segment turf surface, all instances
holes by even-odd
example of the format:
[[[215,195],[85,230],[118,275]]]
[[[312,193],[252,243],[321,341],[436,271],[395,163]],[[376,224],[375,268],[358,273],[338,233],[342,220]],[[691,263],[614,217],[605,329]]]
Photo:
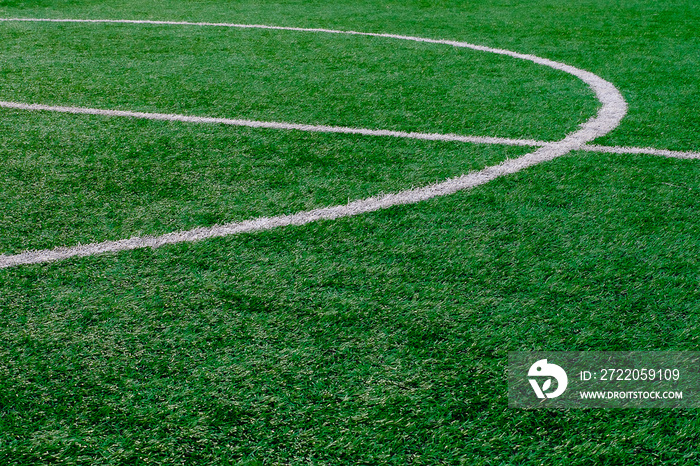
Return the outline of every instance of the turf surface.
[[[671,464],[699,463],[700,422],[696,411],[642,410],[525,411],[507,408],[505,367],[509,350],[696,350],[699,343],[700,167],[698,161],[574,152],[565,157],[451,196],[347,219],[194,243],[1,270],[0,280],[0,461],[6,464]],[[597,104],[586,87],[568,76],[514,60],[439,47],[309,36],[118,26],[0,24],[3,41],[0,96],[4,100],[382,128],[557,139],[594,113]],[[310,134],[1,110],[2,252],[11,252],[154,233],[323,206],[439,180],[525,153],[526,149]],[[118,18],[237,22],[384,32],[468,41],[537,55],[587,69],[616,84],[629,103],[629,114],[618,129],[596,143],[699,151],[698,11],[688,2],[506,2],[302,2],[0,1],[0,17]]]

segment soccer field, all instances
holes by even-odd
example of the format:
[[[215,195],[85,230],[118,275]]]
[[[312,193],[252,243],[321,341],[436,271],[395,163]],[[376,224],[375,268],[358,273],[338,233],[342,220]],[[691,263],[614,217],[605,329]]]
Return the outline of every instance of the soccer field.
[[[556,1],[340,0],[336,1],[0,0],[0,386],[0,464],[229,464],[700,465],[700,416],[693,409],[527,409],[508,408],[507,369],[509,351],[697,351],[700,340],[700,8],[694,1]]]

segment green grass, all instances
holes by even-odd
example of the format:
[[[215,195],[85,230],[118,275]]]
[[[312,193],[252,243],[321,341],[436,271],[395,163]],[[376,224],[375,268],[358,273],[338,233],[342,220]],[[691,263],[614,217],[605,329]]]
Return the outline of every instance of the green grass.
[[[456,195],[351,218],[200,242],[0,270],[0,463],[9,464],[258,464],[693,465],[699,463],[700,419],[694,410],[516,410],[507,407],[505,368],[509,350],[696,350],[700,341],[700,219],[699,161],[576,152]],[[594,113],[597,104],[587,88],[568,76],[511,59],[435,46],[299,34],[114,26],[1,24],[0,99],[5,100],[379,128],[557,139]],[[0,129],[1,186],[0,252],[11,252],[147,234],[302,210],[433,182],[525,153],[525,149],[286,132],[1,110]],[[629,103],[629,114],[618,129],[596,143],[699,151],[698,11],[689,2],[611,1],[561,2],[354,1],[350,2],[0,1],[0,17],[121,18],[238,22],[385,32],[468,41],[537,55],[587,69],[616,84]]]

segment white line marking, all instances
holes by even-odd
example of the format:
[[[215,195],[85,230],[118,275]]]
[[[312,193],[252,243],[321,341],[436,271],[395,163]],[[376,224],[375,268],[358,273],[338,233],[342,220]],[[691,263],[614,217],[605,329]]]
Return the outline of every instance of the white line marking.
[[[0,107],[32,111],[47,111],[76,114],[87,114],[114,117],[128,117],[155,120],[205,124],[220,124],[245,127],[330,133],[355,134],[369,136],[407,138],[425,140],[463,142],[467,143],[538,147],[546,146],[549,142],[540,140],[477,136],[468,136],[452,134],[409,132],[321,125],[300,124],[292,123],[192,116],[172,114],[111,110],[69,106],[56,106],[5,101],[0,101]],[[700,159],[700,153],[688,151],[676,151],[648,148],[609,146],[585,144],[579,150],[594,152],[624,154],[640,154],[653,155],[683,159]]]
[[[676,151],[648,148],[627,147],[592,145],[587,144],[582,147],[581,150],[596,152],[622,154],[640,154],[660,156],[683,159],[700,159],[700,152],[680,151]]]
[[[307,32],[360,35],[448,45],[503,55],[526,60],[568,73],[579,78],[591,87],[602,105],[596,116],[581,125],[579,130],[566,136],[563,140],[545,144],[535,151],[515,159],[507,160],[497,165],[436,184],[403,192],[353,201],[346,205],[322,208],[285,216],[267,217],[151,237],[147,236],[38,251],[29,251],[15,255],[0,255],[0,268],[26,264],[46,262],[75,257],[192,241],[254,231],[264,230],[289,225],[301,225],[320,220],[329,220],[361,214],[401,204],[410,204],[481,185],[501,176],[517,172],[523,169],[585,147],[588,142],[606,134],[619,125],[626,113],[627,105],[618,90],[610,83],[592,73],[571,66],[535,56],[461,42],[385,34],[256,25],[243,25],[224,23],[201,23],[129,20],[26,19],[0,19],[2,21],[28,21],[86,23],[115,23],[252,28]],[[49,106],[4,102],[4,107],[19,108],[27,110],[47,110],[160,119],[175,119],[179,121],[253,125],[283,129],[319,130],[326,127],[338,132],[341,128],[221,119],[178,116],[160,114]],[[341,130],[359,134],[384,135],[403,137],[412,133],[390,132],[380,134],[374,130],[343,128]],[[467,136],[441,135],[467,138]]]
[[[5,101],[0,101],[0,107],[31,111],[47,111],[76,114],[87,114],[114,117],[128,117],[155,120],[205,124],[220,124],[245,127],[330,133],[355,134],[367,136],[390,137],[483,144],[538,147],[546,146],[549,142],[540,140],[477,136],[468,136],[452,134],[409,132],[321,125],[300,124],[292,123],[192,116],[158,113],[113,110],[68,106],[56,106]],[[609,146],[585,144],[579,150],[594,152],[624,154],[640,154],[653,155],[683,159],[700,159],[700,153],[688,151],[676,151],[648,148]]]
[[[550,144],[534,152],[516,159],[510,159],[500,164],[429,186],[376,197],[354,201],[344,205],[315,209],[290,215],[267,217],[204,228],[199,228],[157,236],[132,237],[128,239],[57,248],[48,250],[29,251],[9,256],[0,256],[0,268],[53,261],[75,257],[89,256],[109,252],[115,252],[150,247],[154,248],[169,244],[195,241],[292,225],[302,225],[320,220],[332,220],[375,211],[397,205],[410,204],[440,196],[452,194],[458,191],[484,184],[501,176],[517,172],[525,168],[557,157],[579,147],[580,143],[577,138],[572,138],[566,143],[556,143]]]
[[[47,111],[78,114],[89,114],[93,115],[127,117],[166,121],[173,121],[204,124],[219,124],[257,128],[265,128],[281,130],[295,130],[313,132],[356,134],[367,136],[377,136],[407,138],[424,140],[451,141],[471,143],[512,145],[517,146],[542,146],[548,143],[542,141],[491,137],[465,136],[450,134],[426,133],[368,129],[334,126],[301,124],[235,119],[192,116],[173,114],[138,112],[66,106],[56,106],[0,101],[0,107],[34,111]]]

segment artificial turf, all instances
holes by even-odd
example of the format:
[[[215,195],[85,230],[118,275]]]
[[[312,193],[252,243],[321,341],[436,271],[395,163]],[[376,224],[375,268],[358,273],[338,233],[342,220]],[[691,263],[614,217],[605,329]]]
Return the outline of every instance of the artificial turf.
[[[696,160],[574,152],[564,157],[455,195],[351,218],[200,242],[5,269],[0,272],[0,461],[6,464],[557,464],[697,464],[700,421],[695,410],[518,410],[507,407],[506,373],[508,350],[696,350],[699,343],[700,166]],[[245,43],[241,33],[145,27],[0,24],[3,43],[0,98],[4,100],[410,130],[557,139],[596,112],[596,102],[587,88],[569,76],[504,58],[430,46],[316,37],[289,45],[287,33],[258,34]],[[524,153],[527,149],[298,133],[1,110],[2,253],[110,239],[300,210],[441,180]],[[602,143],[697,151],[700,83],[692,71],[699,65],[698,14],[689,2],[510,2],[404,1],[302,2],[0,1],[1,17],[121,18],[234,22],[360,30],[454,39],[530,53],[587,69],[616,84],[629,103],[629,116]],[[226,58],[243,43],[248,57],[264,55],[266,67],[240,70]],[[415,54],[432,60],[412,64]]]

